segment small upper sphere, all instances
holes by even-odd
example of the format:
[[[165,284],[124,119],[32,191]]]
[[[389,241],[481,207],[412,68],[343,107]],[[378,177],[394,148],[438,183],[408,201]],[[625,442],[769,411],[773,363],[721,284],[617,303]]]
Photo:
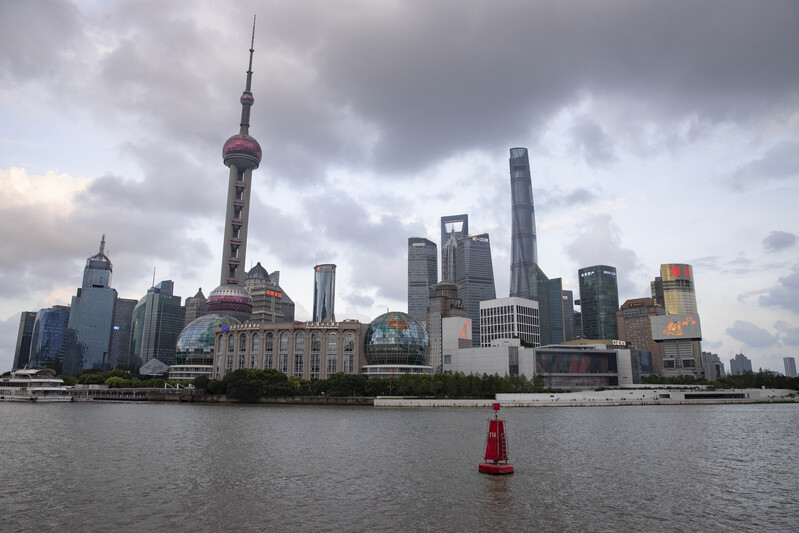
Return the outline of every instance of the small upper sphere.
[[[241,97],[240,101],[242,105],[252,106],[254,102],[254,98],[252,94],[244,92]]]
[[[246,134],[236,134],[229,138],[225,143],[223,147],[223,160],[226,166],[234,165],[240,169],[253,169],[258,168],[262,157],[262,151],[258,142],[252,137]]]

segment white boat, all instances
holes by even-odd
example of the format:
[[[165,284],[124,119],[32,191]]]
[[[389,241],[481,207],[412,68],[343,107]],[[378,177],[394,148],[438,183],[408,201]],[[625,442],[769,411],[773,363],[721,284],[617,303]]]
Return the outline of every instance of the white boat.
[[[49,402],[67,402],[72,401],[72,390],[64,384],[63,380],[56,377],[55,370],[49,369],[25,369],[13,371],[10,376],[0,377],[0,401]]]

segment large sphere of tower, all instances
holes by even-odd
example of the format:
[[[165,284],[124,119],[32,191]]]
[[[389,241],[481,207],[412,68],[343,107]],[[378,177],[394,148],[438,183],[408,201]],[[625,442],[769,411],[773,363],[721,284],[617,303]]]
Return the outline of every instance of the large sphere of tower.
[[[215,313],[220,315],[232,317],[242,322],[248,321],[252,313],[253,303],[252,298],[248,291],[244,288],[233,285],[221,285],[212,291],[209,295],[207,302],[207,309],[209,313]]]
[[[229,167],[234,164],[239,170],[254,169],[258,168],[262,157],[262,151],[258,142],[248,134],[241,133],[231,136],[225,143],[223,147],[223,160],[225,165]]]

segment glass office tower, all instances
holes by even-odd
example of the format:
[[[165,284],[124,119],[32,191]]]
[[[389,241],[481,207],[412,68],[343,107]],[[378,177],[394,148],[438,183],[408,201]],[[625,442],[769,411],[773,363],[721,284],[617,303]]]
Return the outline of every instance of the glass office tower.
[[[441,279],[442,282],[456,282],[457,277],[456,268],[456,254],[457,244],[459,240],[469,235],[468,220],[468,215],[464,214],[441,217],[441,268],[442,272]]]
[[[314,297],[313,322],[335,322],[334,308],[335,292],[335,280],[336,264],[322,264],[314,266]]]
[[[604,264],[578,269],[583,337],[587,339],[618,339],[617,311],[619,310],[617,278],[616,268]]]
[[[424,324],[430,298],[435,297],[435,292],[432,286],[436,284],[438,271],[436,243],[424,238],[408,238],[408,314],[420,322]]]
[[[526,148],[511,148],[509,162],[511,186],[512,216],[512,237],[511,244],[512,248],[510,290],[510,297],[531,298],[529,283],[529,272],[537,263],[537,246],[532,187],[528,153]]]
[[[466,237],[457,242],[456,265],[458,293],[466,309],[467,315],[472,321],[472,341],[474,346],[479,346],[480,338],[480,302],[486,300],[492,300],[496,298],[490,243],[488,233]]]
[[[69,317],[69,307],[63,306],[55,306],[40,310],[36,316],[31,343],[31,356],[29,364],[29,368],[43,368],[47,365],[63,361],[65,336]]]

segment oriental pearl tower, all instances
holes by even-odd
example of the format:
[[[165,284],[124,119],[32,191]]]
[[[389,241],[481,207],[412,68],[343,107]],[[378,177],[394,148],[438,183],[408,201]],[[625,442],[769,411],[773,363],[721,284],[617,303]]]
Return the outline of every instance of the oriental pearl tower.
[[[252,67],[255,25],[254,19],[248,69],[246,73],[246,87],[240,99],[242,107],[240,129],[239,133],[230,137],[224,144],[222,152],[224,164],[229,168],[229,178],[220,282],[220,286],[210,293],[207,304],[208,312],[232,317],[244,322],[251,316],[253,303],[252,298],[244,285],[246,275],[245,267],[250,195],[253,170],[258,168],[262,157],[262,151],[258,142],[249,135],[250,106],[255,102],[251,91]]]

